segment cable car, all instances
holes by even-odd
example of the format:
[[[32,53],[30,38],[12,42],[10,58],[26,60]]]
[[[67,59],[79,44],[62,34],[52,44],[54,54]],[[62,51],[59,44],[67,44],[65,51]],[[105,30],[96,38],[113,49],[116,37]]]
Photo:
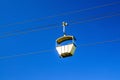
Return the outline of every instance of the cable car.
[[[65,26],[69,25],[68,24],[64,22],[63,21],[62,27],[63,25],[63,31],[64,35],[56,40],[56,49],[60,57],[63,58],[73,56],[74,53],[76,49],[75,40],[76,40],[74,36],[68,35],[66,35],[65,30]],[[63,43],[64,43],[64,44],[63,45]]]

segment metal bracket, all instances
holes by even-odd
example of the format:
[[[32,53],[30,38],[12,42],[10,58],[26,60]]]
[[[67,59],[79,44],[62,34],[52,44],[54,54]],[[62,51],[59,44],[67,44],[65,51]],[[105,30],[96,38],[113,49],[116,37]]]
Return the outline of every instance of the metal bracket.
[[[68,24],[67,22],[62,22],[63,29],[63,33],[65,37],[66,36],[66,32],[65,27],[69,25]]]

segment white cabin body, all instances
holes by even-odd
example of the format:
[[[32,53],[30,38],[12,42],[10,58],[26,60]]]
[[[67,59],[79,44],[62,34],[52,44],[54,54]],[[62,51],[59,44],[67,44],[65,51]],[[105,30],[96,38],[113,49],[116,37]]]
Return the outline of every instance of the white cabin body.
[[[75,38],[72,36],[64,36],[62,37],[61,37],[56,40],[57,44],[56,49],[59,55],[59,56],[63,58],[68,57],[73,55],[76,49],[76,46],[74,42]],[[61,45],[62,42],[66,42],[64,41],[71,41],[71,42],[67,44],[67,43],[63,45]]]

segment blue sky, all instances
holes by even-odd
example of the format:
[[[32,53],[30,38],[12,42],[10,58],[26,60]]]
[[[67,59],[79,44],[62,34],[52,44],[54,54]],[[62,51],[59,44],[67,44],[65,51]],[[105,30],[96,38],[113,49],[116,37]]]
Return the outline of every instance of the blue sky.
[[[61,25],[62,21],[65,21],[69,23],[69,27],[66,28],[68,34],[74,35],[77,39],[76,43],[78,47],[77,48],[74,56],[67,58],[63,59],[59,58],[58,54],[55,49],[55,42],[57,38],[63,35],[62,31],[62,27],[60,28],[53,28],[45,30],[40,30],[40,31],[17,35],[15,36],[11,36],[3,38],[0,39],[0,56],[19,55],[19,54],[32,52],[46,50],[53,50],[49,52],[47,52],[17,57],[10,58],[0,59],[0,80],[120,80],[120,44],[119,42],[115,42],[96,45],[90,46],[80,46],[81,44],[85,44],[105,41],[108,40],[113,40],[120,39],[120,18],[119,16],[115,16],[111,18],[107,18],[96,21],[86,22],[84,23],[71,25],[70,21],[81,21],[94,18],[95,16],[99,17],[112,15],[112,13],[119,13],[120,5],[120,4],[118,4],[101,8],[96,9],[88,10],[78,13],[65,15],[63,16],[58,16],[53,18],[49,18],[44,20],[39,20],[22,24],[10,25],[19,22],[23,22],[27,20],[34,20],[42,18],[44,18],[47,16],[55,15],[67,12],[84,9],[91,7],[119,1],[119,0],[83,0],[77,0],[79,1],[71,0],[67,1],[63,0],[43,0],[45,1],[39,0],[1,0],[0,3],[0,36],[4,36],[6,32],[11,32],[17,30],[22,30],[28,28],[34,28],[38,26],[42,28],[51,24],[56,24]]]

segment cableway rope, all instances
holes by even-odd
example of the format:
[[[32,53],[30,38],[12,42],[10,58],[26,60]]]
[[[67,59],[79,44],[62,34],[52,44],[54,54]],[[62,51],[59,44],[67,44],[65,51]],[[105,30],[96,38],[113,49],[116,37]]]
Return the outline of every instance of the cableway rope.
[[[45,53],[46,51],[46,53],[49,52],[53,52],[55,51],[51,49],[49,50],[43,50],[34,52],[26,53],[17,54],[8,56],[1,56],[0,59],[14,58],[17,57],[25,56],[35,54]],[[115,39],[117,40],[110,40],[99,42],[92,43],[84,44],[77,45],[77,46],[82,47],[89,46],[93,46],[101,44],[110,43],[115,42],[113,43],[118,42],[120,42],[120,39]]]
[[[64,16],[70,14],[80,13],[81,12],[90,10],[94,9],[101,8],[114,5],[119,4],[120,4],[120,1],[116,2],[114,2],[106,4],[101,5],[88,8],[84,9],[77,10],[69,12],[67,12],[55,15],[45,17],[36,19],[32,20],[34,19],[28,20],[26,20],[22,22],[18,22],[10,24],[5,24],[7,25],[0,26],[0,28],[5,27],[6,27],[19,24],[24,24],[30,22],[40,21],[45,20],[51,18],[62,16]]]
[[[32,32],[36,32],[41,30],[45,30],[57,28],[62,27],[58,25],[55,25],[51,27],[39,28],[37,28],[33,29],[35,28],[31,29],[33,28],[26,30],[28,31],[18,31],[15,33],[7,33],[6,35],[0,36],[0,39],[12,36],[16,36],[20,34],[26,34]],[[112,15],[107,16],[109,15],[106,16],[98,17],[86,20],[82,21],[78,21],[74,22],[76,21],[70,22],[71,24],[70,25],[76,24],[80,24],[93,21],[101,20],[102,19],[111,18],[115,16],[120,16],[120,13],[117,13]]]

